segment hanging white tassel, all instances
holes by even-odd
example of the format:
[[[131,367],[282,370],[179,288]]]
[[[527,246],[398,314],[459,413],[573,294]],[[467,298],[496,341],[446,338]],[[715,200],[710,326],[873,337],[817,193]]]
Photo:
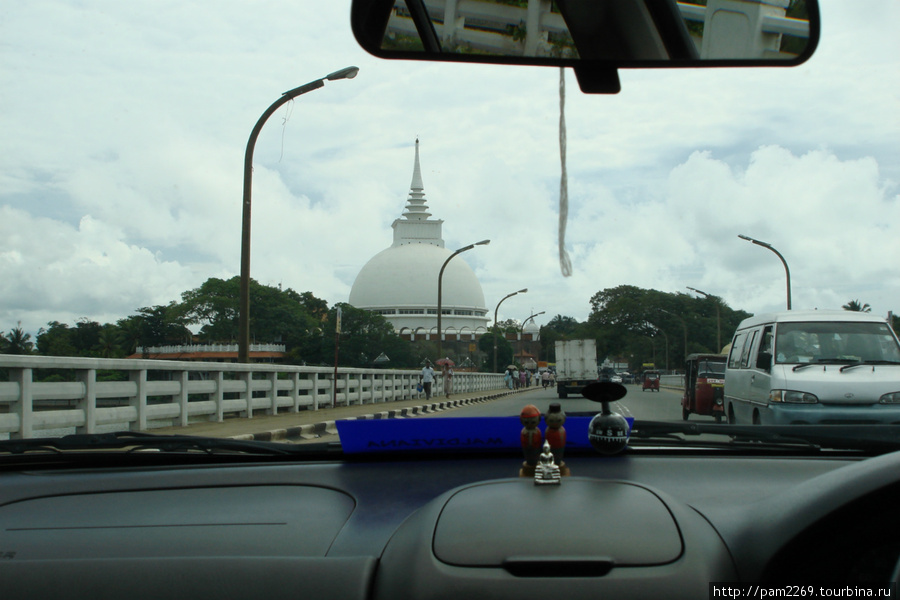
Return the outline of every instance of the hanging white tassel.
[[[560,108],[559,129],[559,136],[561,167],[560,193],[559,200],[559,230],[558,237],[560,265],[563,276],[568,278],[572,273],[572,265],[568,253],[565,248],[565,235],[568,213],[567,171],[566,162],[566,130],[564,109],[565,103],[565,71],[561,66],[560,70],[559,89]]]

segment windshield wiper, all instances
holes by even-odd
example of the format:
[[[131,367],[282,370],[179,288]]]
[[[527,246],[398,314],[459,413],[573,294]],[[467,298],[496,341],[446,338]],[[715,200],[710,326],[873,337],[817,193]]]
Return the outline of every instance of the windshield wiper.
[[[896,365],[900,364],[898,361],[884,360],[863,360],[846,365],[840,368],[840,373],[848,369],[855,368],[861,366],[872,365],[873,367],[876,365]]]
[[[276,455],[290,455],[300,453],[303,447],[269,442],[178,435],[158,435],[141,432],[113,432],[100,434],[76,434],[53,438],[41,438],[6,440],[0,441],[0,454],[20,454],[40,452],[60,453],[70,451],[123,450],[130,452],[152,451],[172,453],[199,452],[210,454],[235,453],[240,454]]]
[[[696,436],[707,434],[727,436],[731,437],[731,443],[750,442],[790,446],[801,445],[818,449],[848,449],[868,451],[892,451],[900,448],[900,425],[887,424],[875,425],[739,425],[704,423],[635,421],[630,436],[642,440],[660,439],[665,440],[677,439],[686,441],[675,436]]]
[[[840,364],[845,365],[854,361],[838,358],[819,358],[821,359],[816,359],[811,362],[803,363],[795,365],[792,369],[793,371],[812,366],[834,364]]]
[[[823,364],[824,363],[816,362],[812,362],[808,363],[803,363],[795,365],[792,369],[792,371],[796,371],[807,367],[814,366],[819,364]]]

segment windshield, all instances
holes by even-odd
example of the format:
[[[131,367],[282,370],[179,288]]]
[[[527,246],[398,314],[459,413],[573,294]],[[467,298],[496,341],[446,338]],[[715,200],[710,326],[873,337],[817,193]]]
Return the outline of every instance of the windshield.
[[[879,416],[828,414],[828,422],[893,423],[900,401],[897,330],[900,152],[896,93],[898,4],[892,0],[823,0],[817,52],[798,66],[745,68],[622,68],[620,94],[583,94],[573,68],[379,59],[361,48],[350,29],[351,2],[179,2],[167,0],[3,2],[0,13],[0,441],[124,432],[264,440],[291,446],[339,442],[335,420],[403,417],[412,422],[459,417],[519,418],[524,406],[590,415],[602,406],[581,396],[586,385],[605,379],[628,390],[610,409],[628,419],[683,424],[754,423],[753,406],[827,407],[847,400],[880,410]],[[753,34],[753,52],[791,65],[808,44],[801,0],[744,3],[767,29]],[[462,34],[518,44],[535,36],[516,15],[554,2],[488,2],[482,25],[469,13],[486,5],[427,1],[426,8],[456,6]],[[881,323],[784,323],[737,332],[746,318],[787,309],[869,313]],[[729,38],[701,0],[676,3],[694,48]],[[563,24],[551,6],[539,57],[568,52],[570,38],[591,34]],[[695,366],[700,377],[726,380],[689,395],[691,356],[729,356],[729,366],[705,359]],[[393,50],[409,40],[396,32],[410,28],[404,3],[397,3],[388,32]],[[757,399],[749,385],[787,370],[808,383],[770,383]],[[774,407],[757,414],[762,425],[775,425]],[[840,394],[823,387],[840,373]]]
[[[803,363],[833,361],[887,361],[900,363],[900,347],[886,323],[826,323],[808,322],[806,323],[781,323],[776,330],[775,353],[777,363]]]
[[[724,377],[725,371],[725,361],[701,361],[698,366],[698,377],[703,378],[720,378]]]

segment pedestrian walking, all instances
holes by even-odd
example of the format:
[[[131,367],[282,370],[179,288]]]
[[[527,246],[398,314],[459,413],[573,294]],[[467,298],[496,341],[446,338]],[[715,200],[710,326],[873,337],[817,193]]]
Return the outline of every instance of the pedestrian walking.
[[[453,371],[449,364],[445,362],[442,366],[443,385],[444,387],[445,396],[449,399],[452,392],[452,387]]]
[[[421,381],[426,395],[426,399],[431,399],[432,385],[434,381],[435,372],[430,361],[426,361],[426,363],[422,370]]]

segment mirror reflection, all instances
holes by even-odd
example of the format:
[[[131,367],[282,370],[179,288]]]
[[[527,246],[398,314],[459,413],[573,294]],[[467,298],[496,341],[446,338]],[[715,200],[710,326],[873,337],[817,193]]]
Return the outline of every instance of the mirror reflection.
[[[452,53],[468,60],[501,58],[559,61],[598,60],[630,62],[689,60],[795,61],[805,52],[810,42],[810,23],[806,0],[693,0],[686,2],[671,0],[395,0],[389,18],[378,48],[367,48],[377,54],[413,58]]]

